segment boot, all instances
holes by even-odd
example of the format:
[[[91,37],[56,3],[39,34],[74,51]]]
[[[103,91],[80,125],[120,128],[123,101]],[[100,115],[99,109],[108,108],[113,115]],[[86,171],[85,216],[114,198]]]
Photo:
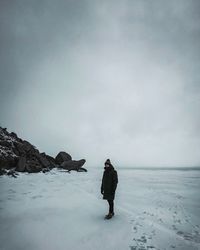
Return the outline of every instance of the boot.
[[[110,213],[106,215],[105,218],[106,219],[111,219],[114,214],[112,213]]]

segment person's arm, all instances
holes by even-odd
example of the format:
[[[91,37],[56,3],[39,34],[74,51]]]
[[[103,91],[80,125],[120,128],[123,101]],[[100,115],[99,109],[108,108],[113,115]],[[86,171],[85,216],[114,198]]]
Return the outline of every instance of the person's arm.
[[[113,174],[112,185],[112,190],[114,193],[117,187],[118,181],[118,177],[116,169]]]
[[[104,190],[103,184],[104,180],[104,176],[105,172],[103,174],[101,186],[101,194],[103,194]]]

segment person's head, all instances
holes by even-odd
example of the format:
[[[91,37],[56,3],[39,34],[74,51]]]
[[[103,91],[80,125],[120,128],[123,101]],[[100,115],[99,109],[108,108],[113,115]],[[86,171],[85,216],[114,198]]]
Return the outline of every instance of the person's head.
[[[105,163],[105,166],[106,168],[111,166],[111,164],[110,159],[107,159]]]

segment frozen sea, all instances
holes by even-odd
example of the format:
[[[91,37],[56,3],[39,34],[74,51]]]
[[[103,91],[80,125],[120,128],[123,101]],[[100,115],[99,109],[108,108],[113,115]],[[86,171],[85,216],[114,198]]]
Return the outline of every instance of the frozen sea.
[[[193,169],[164,169],[145,169],[117,168],[119,181],[116,193],[115,204],[115,216],[110,220],[104,220],[104,216],[108,211],[108,203],[102,199],[100,188],[103,168],[88,168],[88,172],[67,172],[55,169],[47,173],[28,174],[21,172],[17,178],[5,176],[0,176],[0,250],[7,250],[159,250],[168,250],[172,249],[185,250],[200,250],[200,171]]]

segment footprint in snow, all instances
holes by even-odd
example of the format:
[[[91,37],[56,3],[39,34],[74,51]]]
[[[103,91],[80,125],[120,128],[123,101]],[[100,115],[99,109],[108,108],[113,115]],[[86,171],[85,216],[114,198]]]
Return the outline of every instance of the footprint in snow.
[[[137,233],[137,227],[135,226],[133,227],[134,233]]]
[[[130,250],[144,250],[155,249],[155,247],[150,245],[148,246],[144,247],[146,246],[130,246]]]
[[[11,193],[15,193],[17,192],[12,189],[7,190]]]
[[[175,230],[177,230],[177,227],[174,225],[172,225],[172,228]]]
[[[40,198],[44,197],[41,195],[37,195],[30,197],[33,199]]]
[[[188,241],[192,241],[198,243],[200,243],[200,236],[198,232],[196,234],[196,231],[194,236],[194,234],[180,231],[177,232],[178,235],[183,237],[184,239]]]
[[[141,237],[137,239],[135,238],[132,239],[138,243],[146,243],[147,241],[147,240],[145,236],[141,236]]]

